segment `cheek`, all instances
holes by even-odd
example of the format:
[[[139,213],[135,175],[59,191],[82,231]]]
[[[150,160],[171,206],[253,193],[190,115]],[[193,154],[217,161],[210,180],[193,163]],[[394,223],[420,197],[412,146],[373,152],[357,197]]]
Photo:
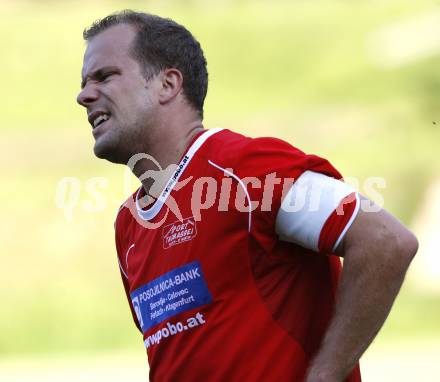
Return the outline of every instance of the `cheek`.
[[[146,88],[144,84],[131,82],[124,85],[117,88],[109,89],[109,97],[111,100],[115,112],[115,116],[124,124],[129,124],[144,119],[154,111],[155,105],[158,105],[158,100],[154,93],[152,88]]]

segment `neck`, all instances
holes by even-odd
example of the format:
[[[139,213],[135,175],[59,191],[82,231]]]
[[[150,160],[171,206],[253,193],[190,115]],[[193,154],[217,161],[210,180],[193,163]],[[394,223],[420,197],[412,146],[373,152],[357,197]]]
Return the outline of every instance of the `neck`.
[[[183,129],[181,134],[175,134],[177,129],[173,130],[173,135],[168,134],[162,139],[157,141],[165,143],[155,145],[154,150],[149,150],[149,154],[138,154],[134,167],[132,162],[128,164],[135,175],[141,182],[146,194],[156,198],[162,190],[174,172],[178,162],[185,152],[196,135],[205,129],[200,121],[196,121],[189,125],[187,129]],[[168,132],[171,130],[163,129],[162,131]]]

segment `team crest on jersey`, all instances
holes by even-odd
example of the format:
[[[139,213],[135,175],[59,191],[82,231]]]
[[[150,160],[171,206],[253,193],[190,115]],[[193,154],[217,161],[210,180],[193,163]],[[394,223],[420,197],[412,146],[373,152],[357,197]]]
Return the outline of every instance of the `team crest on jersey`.
[[[173,246],[192,240],[197,234],[196,223],[194,217],[189,217],[191,218],[186,218],[181,221],[177,221],[164,227],[162,231],[163,241],[163,246],[165,250]]]

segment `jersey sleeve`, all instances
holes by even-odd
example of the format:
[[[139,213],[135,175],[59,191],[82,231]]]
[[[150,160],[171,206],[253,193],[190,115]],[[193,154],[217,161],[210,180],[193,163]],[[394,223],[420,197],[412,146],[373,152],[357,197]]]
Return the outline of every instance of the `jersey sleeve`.
[[[358,212],[360,203],[358,195],[353,188],[340,180],[315,172],[307,170],[296,180],[282,200],[276,219],[276,232],[280,239],[298,244],[303,247],[319,252],[334,252],[341,241]]]
[[[258,138],[250,141],[242,151],[237,166],[239,176],[246,185],[253,207],[251,232],[259,241],[270,245],[270,238],[296,244],[304,248],[323,253],[332,253],[340,243],[359,210],[360,202],[357,192],[343,181],[341,175],[327,160],[315,155],[306,154],[282,140],[271,138]],[[259,187],[255,187],[255,181],[246,181],[251,178],[258,179]]]
[[[142,333],[140,325],[138,321],[136,313],[131,300],[130,293],[130,288],[129,284],[127,271],[124,258],[125,257],[124,248],[125,248],[123,238],[122,236],[123,224],[121,213],[124,207],[124,204],[119,210],[115,220],[114,226],[115,230],[115,242],[117,253],[119,267],[122,281],[124,289],[134,322],[139,331]]]

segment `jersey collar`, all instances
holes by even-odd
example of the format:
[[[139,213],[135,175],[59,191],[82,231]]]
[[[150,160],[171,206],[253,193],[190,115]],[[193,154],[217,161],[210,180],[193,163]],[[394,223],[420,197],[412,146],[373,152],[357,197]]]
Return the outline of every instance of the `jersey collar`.
[[[136,194],[136,209],[139,217],[143,220],[151,220],[159,213],[167,198],[179,180],[181,176],[195,154],[208,138],[220,131],[224,129],[221,128],[213,128],[202,133],[192,144],[182,158],[175,171],[166,184],[160,195],[154,203],[149,209],[142,209],[139,202],[142,185],[138,190]]]

